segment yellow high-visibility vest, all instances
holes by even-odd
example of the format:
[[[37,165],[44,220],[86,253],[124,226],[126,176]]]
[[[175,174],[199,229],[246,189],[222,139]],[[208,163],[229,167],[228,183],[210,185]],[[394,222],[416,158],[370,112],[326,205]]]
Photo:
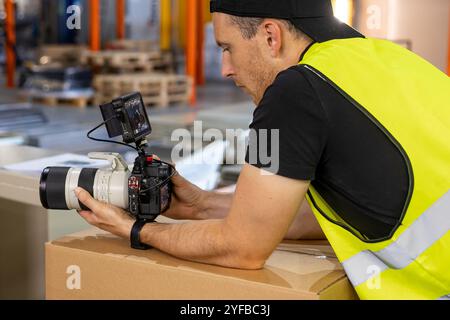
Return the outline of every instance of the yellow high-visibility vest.
[[[388,41],[372,39],[356,38],[329,41],[315,44],[306,52],[300,64],[328,83],[371,120],[401,152],[408,168],[409,178],[409,189],[401,219],[391,235],[384,239],[370,240],[352,226],[350,221],[345,221],[321,196],[312,186],[309,191],[307,198],[323,230],[334,249],[360,299],[450,299],[450,103],[450,78],[426,61],[409,51]]]

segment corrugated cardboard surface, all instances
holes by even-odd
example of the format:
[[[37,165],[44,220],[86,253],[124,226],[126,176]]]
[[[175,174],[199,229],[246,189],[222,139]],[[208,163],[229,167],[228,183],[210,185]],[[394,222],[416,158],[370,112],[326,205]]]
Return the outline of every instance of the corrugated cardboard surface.
[[[127,241],[95,229],[89,231],[68,236],[46,245],[46,299],[109,299],[208,300],[259,299],[263,300],[292,299],[356,299],[356,295],[339,263],[326,243],[302,242],[295,246],[294,241],[282,245],[269,259],[264,269],[255,271],[240,270],[190,262],[178,259],[154,249],[146,251],[131,250]]]

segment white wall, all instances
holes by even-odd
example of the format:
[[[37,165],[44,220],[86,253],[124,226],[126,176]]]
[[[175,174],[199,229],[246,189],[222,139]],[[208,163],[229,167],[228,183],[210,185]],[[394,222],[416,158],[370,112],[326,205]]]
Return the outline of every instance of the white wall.
[[[372,37],[384,38],[395,41],[400,40],[410,40],[412,44],[412,50],[432,63],[443,71],[447,71],[449,45],[448,41],[449,37],[449,28],[450,0],[355,0],[357,13],[356,21],[356,27],[367,36]]]

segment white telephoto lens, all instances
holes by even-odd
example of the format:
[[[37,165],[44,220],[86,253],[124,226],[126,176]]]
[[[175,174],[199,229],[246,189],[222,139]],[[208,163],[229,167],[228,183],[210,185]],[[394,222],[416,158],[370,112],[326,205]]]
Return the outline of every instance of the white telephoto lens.
[[[125,171],[99,170],[95,176],[94,185],[93,192],[94,190],[94,198],[102,202],[107,203],[120,208],[124,209],[128,209],[128,180],[130,176],[130,171]]]
[[[70,168],[67,174],[65,182],[65,200],[68,209],[82,210],[80,202],[74,192],[75,189],[80,186],[88,186],[87,191],[91,190],[93,194],[94,199],[124,209],[128,209],[128,180],[131,173],[127,171],[97,170],[83,177],[83,174],[92,169]],[[86,181],[81,181],[80,179],[84,179]]]
[[[78,198],[75,194],[74,190],[78,187],[79,179],[82,169],[80,168],[71,168],[68,173],[67,176],[65,186],[65,196],[66,202],[68,209],[70,209],[81,210],[81,209]]]

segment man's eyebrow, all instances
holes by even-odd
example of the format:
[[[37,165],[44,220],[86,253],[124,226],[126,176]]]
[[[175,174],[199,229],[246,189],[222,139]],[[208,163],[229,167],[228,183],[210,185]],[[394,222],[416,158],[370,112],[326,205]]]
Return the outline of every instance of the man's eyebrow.
[[[230,46],[230,44],[228,43],[223,42],[219,41],[216,41],[217,45],[222,48],[223,47]]]

